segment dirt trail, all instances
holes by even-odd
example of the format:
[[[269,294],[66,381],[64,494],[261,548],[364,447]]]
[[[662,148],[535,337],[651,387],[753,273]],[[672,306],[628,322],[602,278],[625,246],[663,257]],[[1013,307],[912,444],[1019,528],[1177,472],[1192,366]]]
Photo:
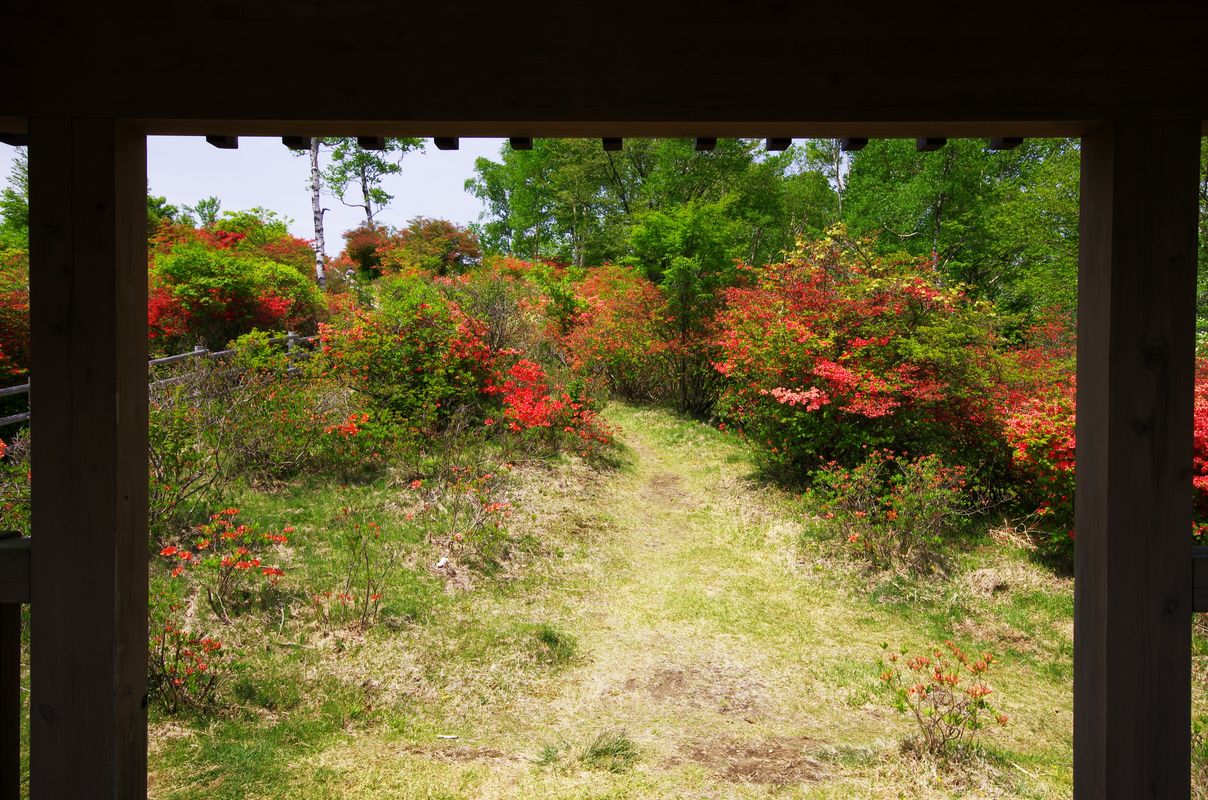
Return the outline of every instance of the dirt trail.
[[[506,723],[522,741],[556,735],[583,738],[604,730],[624,729],[642,752],[641,767],[651,778],[664,771],[667,782],[741,783],[753,790],[810,783],[826,773],[816,756],[821,733],[800,705],[806,683],[795,646],[785,652],[786,633],[808,621],[807,608],[826,596],[804,578],[796,559],[797,522],[745,479],[750,468],[732,444],[705,428],[669,420],[661,413],[619,410],[623,441],[633,453],[631,467],[612,475],[594,494],[592,511],[608,518],[608,532],[576,588],[550,605],[559,624],[576,635],[583,658],[561,675],[552,694],[518,697]],[[510,797],[502,781],[482,796]]]

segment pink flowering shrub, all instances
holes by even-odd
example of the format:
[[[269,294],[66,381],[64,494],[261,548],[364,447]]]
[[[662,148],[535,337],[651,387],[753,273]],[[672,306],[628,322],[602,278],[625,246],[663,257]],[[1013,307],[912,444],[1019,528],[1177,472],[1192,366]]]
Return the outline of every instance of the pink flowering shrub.
[[[1003,471],[1008,457],[993,403],[998,358],[987,308],[941,282],[933,262],[868,260],[830,240],[825,240],[787,263],[742,268],[743,283],[728,290],[718,324],[721,356],[714,366],[725,379],[716,411],[726,425],[750,437],[772,475],[799,483],[822,462],[834,461],[850,468],[863,459],[865,447],[940,454],[946,463],[960,463],[987,475]]]

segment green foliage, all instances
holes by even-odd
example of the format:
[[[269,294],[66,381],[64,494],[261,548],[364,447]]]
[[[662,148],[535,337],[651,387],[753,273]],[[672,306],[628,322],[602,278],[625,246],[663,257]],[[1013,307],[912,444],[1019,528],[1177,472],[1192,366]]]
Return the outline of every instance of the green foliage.
[[[0,250],[16,248],[29,249],[29,182],[28,153],[25,148],[16,148],[7,186],[0,193]]]
[[[473,324],[450,305],[432,284],[418,277],[401,276],[382,280],[378,287],[378,310],[374,313],[359,310],[321,327],[323,363],[339,381],[400,421],[413,436],[432,429],[456,410],[476,406],[483,377],[482,368],[487,355]]]
[[[925,455],[912,458],[886,450],[871,450],[864,461],[849,469],[831,461],[813,473],[809,497],[837,526],[850,548],[879,569],[902,567],[914,572],[929,572],[943,566],[945,540],[962,529],[968,517],[981,510],[979,487],[969,485],[964,467],[947,467],[937,455]]]
[[[1056,304],[1072,313],[1076,279],[1079,148],[1074,140],[1029,140],[1011,151],[989,152],[983,140],[956,139],[936,153],[920,153],[909,140],[875,140],[852,157],[842,217],[855,236],[874,235],[881,253],[905,252],[917,257],[934,257],[948,279],[967,284],[976,295],[997,299],[1013,310],[1033,310]]]
[[[394,198],[382,186],[384,178],[401,172],[401,160],[406,153],[424,148],[423,140],[415,138],[386,138],[384,151],[373,151],[362,149],[354,138],[323,139],[323,143],[332,147],[330,163],[322,174],[322,181],[339,200],[346,205],[362,208],[365,212],[368,226],[374,226],[374,215]],[[361,203],[350,202],[350,191],[360,194]]]
[[[557,260],[579,267],[616,261],[633,254],[629,233],[647,212],[670,212],[689,204],[708,205],[728,199],[725,249],[752,261],[773,258],[792,244],[794,234],[821,227],[835,205],[824,179],[794,168],[792,153],[764,156],[755,140],[721,139],[713,152],[697,152],[689,139],[626,139],[623,152],[604,152],[597,141],[577,139],[537,139],[531,151],[515,151],[505,147],[498,162],[480,158],[466,187],[487,204],[488,219],[480,231],[487,252],[505,253],[534,260]]]
[[[312,330],[323,305],[322,295],[312,281],[294,267],[261,257],[208,246],[200,242],[183,242],[157,258],[151,276],[153,286],[163,288],[178,306],[186,321],[184,331],[160,327],[160,334],[168,337],[184,335],[197,337],[211,349],[219,349],[228,341],[256,326]],[[158,317],[151,318],[154,336]]]

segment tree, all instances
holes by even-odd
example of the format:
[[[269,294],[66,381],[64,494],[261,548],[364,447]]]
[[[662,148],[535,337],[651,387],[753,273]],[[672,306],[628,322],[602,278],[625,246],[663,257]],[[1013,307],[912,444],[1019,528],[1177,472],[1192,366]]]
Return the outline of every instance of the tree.
[[[353,137],[323,140],[332,146],[331,162],[321,176],[331,192],[345,205],[363,209],[366,214],[366,223],[371,227],[375,225],[375,215],[394,197],[382,187],[384,177],[401,173],[401,160],[406,153],[415,150],[422,150],[424,146],[423,140],[416,138],[385,138],[385,151],[364,150]],[[354,186],[362,202],[350,202],[348,198]],[[314,173],[312,166],[312,182]]]
[[[478,240],[473,232],[446,220],[415,217],[410,220],[408,226],[390,238],[381,257],[381,268],[387,271],[399,271],[409,269],[418,269],[442,276],[462,273],[480,261],[481,253]]]
[[[721,139],[712,152],[697,151],[690,139],[627,139],[622,152],[603,151],[598,141],[579,139],[539,139],[530,151],[501,150],[501,160],[479,159],[466,189],[485,201],[488,209],[479,230],[485,249],[535,260],[550,259],[580,266],[616,261],[633,253],[630,233],[648,211],[669,211],[690,204],[709,204],[726,198],[735,226],[727,225],[734,250],[753,262],[775,257],[793,245],[793,228],[822,230],[833,221],[833,193],[817,173],[794,172],[794,153],[766,154],[755,140]],[[802,220],[818,221],[808,226]]]
[[[26,148],[16,148],[15,155],[9,175],[9,185],[0,191],[0,249],[14,248],[27,249],[29,233],[29,191],[28,154]]]
[[[1055,303],[1071,314],[1075,297],[1078,205],[1078,146],[1075,140],[1030,140],[1010,151],[990,152],[983,140],[953,139],[940,152],[920,153],[909,140],[876,140],[852,156],[842,216],[854,236],[877,236],[877,250],[884,255],[898,252],[917,257],[934,257],[946,280],[967,285],[975,295],[995,300],[1014,310],[1029,313]]]
[[[184,209],[191,214],[196,216],[198,222],[201,227],[212,227],[218,220],[221,207],[221,201],[216,197],[210,196],[201,199],[193,206],[184,206]]]

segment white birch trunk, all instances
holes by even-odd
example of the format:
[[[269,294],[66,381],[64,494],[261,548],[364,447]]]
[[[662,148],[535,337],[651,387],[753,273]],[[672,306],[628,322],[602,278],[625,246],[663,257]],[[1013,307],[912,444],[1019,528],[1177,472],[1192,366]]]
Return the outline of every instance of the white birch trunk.
[[[324,289],[326,283],[325,266],[326,259],[324,225],[324,210],[321,204],[319,162],[320,139],[315,137],[310,139],[310,185],[315,234],[315,270],[317,282],[320,287]]]

